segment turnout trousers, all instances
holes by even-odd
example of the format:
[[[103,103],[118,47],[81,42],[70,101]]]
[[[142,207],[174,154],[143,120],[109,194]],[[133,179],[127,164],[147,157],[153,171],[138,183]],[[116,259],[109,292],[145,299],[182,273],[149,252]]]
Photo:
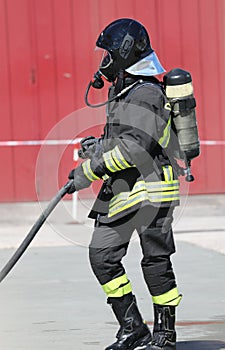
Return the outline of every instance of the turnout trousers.
[[[173,213],[174,207],[163,207],[159,208],[152,206],[146,206],[114,223],[107,224],[103,224],[98,220],[96,220],[93,234],[89,248],[89,256],[92,269],[103,289],[108,297],[121,297],[132,292],[131,285],[122,262],[122,258],[126,255],[128,246],[132,235],[135,230],[138,232],[143,255],[141,262],[142,271],[149,291],[153,298],[153,302],[158,303],[165,302],[177,298],[178,294],[176,286],[176,282],[170,257],[175,251],[175,247],[172,229]],[[137,259],[134,255],[133,259]]]

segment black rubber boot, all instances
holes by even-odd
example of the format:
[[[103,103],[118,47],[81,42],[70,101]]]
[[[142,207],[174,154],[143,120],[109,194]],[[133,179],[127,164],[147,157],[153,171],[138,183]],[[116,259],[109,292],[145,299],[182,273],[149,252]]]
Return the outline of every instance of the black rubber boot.
[[[154,304],[154,319],[153,338],[149,350],[176,350],[176,343],[175,320],[175,306],[165,306]]]
[[[111,304],[114,313],[120,325],[120,328],[116,336],[117,340],[116,342],[106,348],[105,350],[134,350],[136,347],[140,347],[149,344],[151,340],[151,335],[150,331],[147,326],[143,321],[137,306],[135,298],[131,293],[120,298],[109,298],[107,303]]]

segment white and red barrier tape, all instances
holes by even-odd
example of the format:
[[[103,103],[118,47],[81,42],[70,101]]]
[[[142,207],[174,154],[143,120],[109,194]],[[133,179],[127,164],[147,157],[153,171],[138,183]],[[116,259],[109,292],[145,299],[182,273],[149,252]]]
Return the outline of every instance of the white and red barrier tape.
[[[64,140],[35,140],[13,141],[0,141],[0,147],[8,147],[23,146],[27,146],[58,145],[76,145],[74,146],[73,157],[74,167],[77,167],[79,158],[78,155],[78,151],[80,146],[79,144],[81,140],[81,138],[77,138],[73,140],[66,139]],[[77,192],[74,192],[72,196],[72,215],[75,223],[78,223],[78,201]],[[223,140],[201,140],[200,143],[201,145],[212,146],[225,146],[225,141]]]
[[[29,146],[48,145],[73,145],[79,143],[81,140],[81,138],[77,138],[73,140],[47,140],[34,140],[14,141],[0,141],[0,147],[11,146],[9,147],[20,146]],[[219,141],[213,140],[201,140],[200,143],[201,145],[218,146],[224,146],[225,144],[225,140],[217,140]]]
[[[203,145],[207,145],[212,146],[217,145],[215,146],[225,145],[225,141],[221,141],[207,140],[204,140],[200,141],[200,144]]]
[[[73,140],[32,140],[14,141],[0,141],[0,146],[10,146],[12,147],[17,146],[28,146],[47,145],[72,145],[77,143],[81,141],[81,138],[77,138]]]

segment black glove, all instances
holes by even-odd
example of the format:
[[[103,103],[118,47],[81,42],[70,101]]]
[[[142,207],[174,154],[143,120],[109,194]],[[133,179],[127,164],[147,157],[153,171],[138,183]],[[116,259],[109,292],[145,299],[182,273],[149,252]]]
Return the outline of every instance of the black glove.
[[[85,138],[83,138],[80,142],[81,148],[78,152],[79,157],[83,159],[90,159],[91,157],[95,152],[96,147],[96,143],[97,143],[99,139],[94,137],[95,136],[89,136]]]
[[[71,194],[82,189],[89,187],[91,183],[91,181],[87,179],[88,178],[84,175],[82,166],[79,166],[79,167],[72,170],[71,171],[68,176],[68,177],[70,180],[74,180],[73,184],[72,184],[67,193],[70,194]]]

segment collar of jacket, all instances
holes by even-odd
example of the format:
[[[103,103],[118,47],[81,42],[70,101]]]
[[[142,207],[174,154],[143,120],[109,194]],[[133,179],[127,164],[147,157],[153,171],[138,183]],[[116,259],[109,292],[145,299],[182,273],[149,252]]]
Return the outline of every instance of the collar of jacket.
[[[157,85],[161,85],[161,82],[156,78],[152,76],[141,76],[127,75],[129,76],[125,77],[124,82],[124,87],[126,87],[132,84],[136,81],[139,80],[143,80],[143,82],[149,82]]]
[[[162,83],[156,78],[152,76],[136,76],[125,73],[125,75],[123,79],[123,83],[121,85],[121,78],[119,79],[118,77],[118,79],[114,86],[114,93],[115,95],[122,91],[125,88],[131,85],[136,82],[136,81],[141,80],[145,83],[147,82],[158,85],[158,86],[162,88]],[[122,96],[123,99],[126,95],[126,94]]]

